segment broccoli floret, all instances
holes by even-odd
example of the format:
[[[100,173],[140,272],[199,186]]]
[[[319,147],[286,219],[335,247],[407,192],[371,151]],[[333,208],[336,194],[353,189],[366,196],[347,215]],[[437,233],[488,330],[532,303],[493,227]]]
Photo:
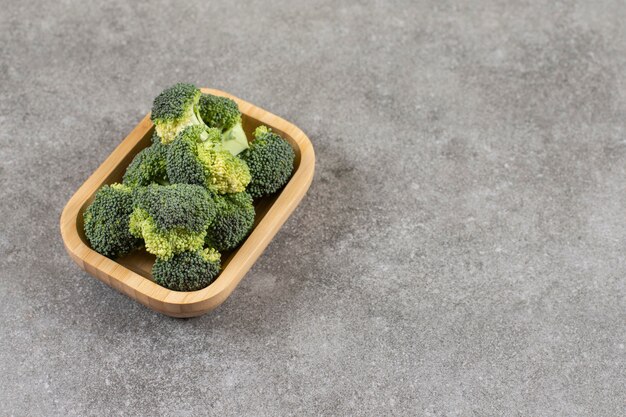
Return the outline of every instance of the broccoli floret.
[[[216,218],[209,228],[206,236],[205,243],[208,247],[213,247],[220,251],[231,250],[238,246],[248,234],[254,224],[255,214],[252,197],[246,191],[234,194],[227,194],[223,196],[215,196],[214,199],[216,204],[217,212]]]
[[[203,146],[198,147],[198,158],[208,174],[207,179],[207,187],[219,194],[230,193],[243,192],[251,180],[251,175],[247,165],[240,159],[234,156],[228,151],[223,149],[218,145],[212,145],[206,141]]]
[[[166,155],[166,146],[159,141],[157,135],[157,141],[153,141],[153,144],[139,152],[128,167],[123,178],[123,183],[131,187],[144,186],[148,185],[152,183],[167,184]]]
[[[218,128],[222,131],[228,130],[238,123],[241,123],[241,114],[235,101],[229,98],[217,96],[209,94],[202,94],[200,98],[199,105],[200,114],[204,122],[210,127]]]
[[[187,126],[196,125],[205,125],[199,114],[199,109],[198,105],[201,94],[200,90],[192,84],[184,83],[179,83],[166,89],[154,99],[151,116],[151,119],[155,125],[155,131],[161,139],[162,143],[167,144],[174,140],[177,134]]]
[[[188,250],[194,250],[202,247],[208,226],[213,221],[216,211],[215,203],[207,191],[201,186],[186,184],[177,184],[165,186],[153,184],[146,187],[137,188],[133,194],[134,209],[130,217],[129,229],[133,236],[144,239],[146,250],[160,258],[167,259],[171,258],[174,254]]]
[[[210,127],[219,129],[222,134],[222,143],[223,147],[234,155],[237,155],[249,147],[246,135],[243,129],[241,114],[235,101],[225,97],[216,96],[208,94],[202,94],[199,104],[199,111],[203,121]]]
[[[265,126],[259,126],[254,133],[255,138],[251,143],[249,149],[243,152],[240,156],[247,164],[251,173],[252,179],[246,190],[252,197],[256,198],[271,194],[277,191],[287,183],[292,174],[295,155],[293,150],[289,143],[278,135]]]
[[[220,269],[220,254],[214,249],[202,249],[193,251],[186,251],[175,255],[170,259],[157,259],[153,266],[152,272],[155,282],[169,289],[177,291],[194,291],[204,288],[210,284],[218,274]]]
[[[219,131],[214,128],[205,128],[197,126],[191,126],[182,131],[167,148],[167,170],[168,178],[171,183],[181,183],[202,185],[213,192],[221,194],[243,192],[251,179],[247,165],[240,159],[234,156],[223,148],[219,141]]]
[[[94,200],[84,213],[84,232],[93,249],[103,255],[110,257],[122,256],[140,245],[140,241],[129,232],[129,218],[133,210],[132,189],[120,184],[104,185],[96,194]]]

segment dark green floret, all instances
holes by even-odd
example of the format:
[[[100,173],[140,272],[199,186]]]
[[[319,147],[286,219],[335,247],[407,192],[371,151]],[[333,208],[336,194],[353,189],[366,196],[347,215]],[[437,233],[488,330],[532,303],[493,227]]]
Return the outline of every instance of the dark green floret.
[[[210,284],[220,272],[220,254],[213,249],[203,249],[205,250],[186,251],[175,255],[170,259],[157,259],[153,266],[152,272],[155,282],[169,289],[177,291],[195,291],[204,288]]]
[[[230,250],[235,248],[243,241],[250,231],[254,223],[255,213],[252,197],[246,191],[234,194],[227,194],[223,196],[215,196],[214,199],[216,203],[217,211],[216,218],[209,228],[206,236],[205,243],[208,247],[213,247],[220,251]]]
[[[234,101],[228,98],[207,94],[202,94],[199,104],[199,111],[203,121],[210,127],[219,129],[222,136],[222,144],[224,148],[234,155],[237,155],[248,148],[248,142],[242,124],[242,117],[237,105]]]
[[[215,204],[207,191],[201,186],[186,184],[177,184],[165,186],[153,184],[148,186],[135,189],[133,195],[134,209],[130,217],[129,229],[135,237],[144,238],[146,250],[158,257],[166,259],[179,252],[201,248],[204,242],[207,228],[214,219],[216,211]]]
[[[140,241],[129,232],[129,219],[133,210],[132,189],[120,184],[104,185],[97,193],[94,200],[84,213],[84,228],[85,234],[93,249],[103,255],[110,257],[122,256],[140,245]]]
[[[151,121],[162,120],[166,120],[179,119],[185,116],[190,107],[197,103],[201,93],[199,89],[192,84],[186,83],[178,83],[162,91],[154,100],[151,115]]]
[[[217,96],[209,94],[202,94],[199,103],[199,111],[204,123],[211,127],[217,128],[223,131],[230,129],[236,124],[241,122],[241,114],[236,103],[231,99],[224,97]]]
[[[251,143],[249,149],[243,152],[240,156],[247,164],[251,174],[252,179],[246,190],[252,197],[256,198],[275,193],[277,191],[287,183],[292,174],[295,154],[289,143],[278,135],[265,126],[261,126],[256,129],[254,134],[255,138]]]
[[[127,169],[123,179],[123,183],[131,187],[144,186],[148,185],[152,183],[167,184],[167,180],[166,157],[167,153],[166,146],[159,141],[157,135],[157,140],[150,146],[144,149],[137,154]]]
[[[167,167],[168,175],[173,183],[204,185],[206,181],[206,175],[203,166],[199,160],[197,149],[200,136],[204,130],[197,127],[189,127],[180,133],[172,143],[168,145],[167,156]]]
[[[154,99],[152,110],[151,119],[155,125],[155,130],[163,143],[166,144],[174,140],[175,136],[187,126],[196,125],[205,125],[199,114],[199,109],[198,105],[201,94],[200,90],[192,84],[184,83],[179,83],[166,89]]]
[[[243,192],[250,181],[250,174],[248,168],[244,162],[223,148],[221,144],[219,130],[215,128],[205,128],[198,126],[190,126],[181,132],[168,147],[167,156],[167,168],[168,178],[171,183],[181,183],[202,185],[213,192],[221,194]]]
[[[194,232],[200,232],[205,229],[215,216],[215,206],[207,191],[202,187],[186,184],[176,184],[165,186],[153,184],[139,189],[134,193],[134,206],[147,211],[154,220],[157,227],[162,230],[171,230],[175,228],[181,228]]]

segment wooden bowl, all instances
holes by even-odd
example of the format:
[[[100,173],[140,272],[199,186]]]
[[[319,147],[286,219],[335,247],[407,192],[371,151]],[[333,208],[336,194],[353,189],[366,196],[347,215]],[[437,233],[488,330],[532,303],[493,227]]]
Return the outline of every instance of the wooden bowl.
[[[242,113],[243,126],[249,138],[256,127],[262,124],[267,126],[287,140],[292,146],[296,154],[293,176],[283,189],[274,195],[255,201],[256,215],[254,228],[246,240],[234,251],[222,254],[222,271],[212,284],[201,290],[189,292],[172,291],[153,282],[151,270],[155,258],[142,249],[120,258],[110,259],[91,249],[83,231],[83,212],[93,200],[95,194],[103,185],[121,181],[126,168],[139,151],[150,145],[153,128],[149,113],[144,118],[76,192],[66,205],[60,218],[60,228],[65,247],[72,259],[85,271],[114,288],[154,310],[172,317],[191,317],[203,314],[217,307],[228,297],[248,271],[301,200],[311,184],[314,172],[315,159],[313,147],[306,135],[297,127],[281,118],[238,98],[218,90],[201,89],[206,93],[228,97],[236,101]]]

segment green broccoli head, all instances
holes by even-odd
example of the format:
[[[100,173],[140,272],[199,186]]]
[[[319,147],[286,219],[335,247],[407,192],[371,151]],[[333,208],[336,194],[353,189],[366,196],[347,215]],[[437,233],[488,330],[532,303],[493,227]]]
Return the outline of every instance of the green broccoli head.
[[[131,187],[144,186],[154,183],[167,184],[166,155],[167,155],[166,146],[161,143],[158,138],[153,144],[139,152],[128,167],[124,175],[123,180],[124,184]]]
[[[221,194],[243,192],[251,179],[247,164],[224,149],[220,142],[219,130],[212,128],[207,129],[197,126],[191,126],[182,131],[168,147],[167,154],[167,170],[168,178],[171,183],[181,183],[202,185],[213,192]]]
[[[157,258],[152,268],[152,272],[155,282],[169,289],[177,291],[195,291],[207,287],[213,281],[220,271],[220,254],[214,249],[198,249],[200,250],[187,251],[179,253],[168,259],[163,259]]]
[[[210,127],[219,129],[222,134],[222,143],[223,147],[234,155],[237,155],[249,147],[248,142],[242,126],[242,117],[236,102],[228,98],[207,94],[202,94],[199,104],[199,111],[203,121]]]
[[[247,188],[247,192],[255,198],[260,197],[274,193],[286,184],[291,176],[293,169],[295,154],[289,143],[278,135],[265,126],[261,126],[256,129],[254,134],[255,138],[250,144],[250,148],[242,153],[241,157],[248,165],[252,178],[250,183]]]
[[[137,188],[133,194],[134,209],[130,217],[129,229],[133,236],[144,239],[146,250],[159,258],[168,259],[177,253],[201,248],[203,244],[209,224],[213,221],[216,211],[215,203],[207,191],[201,186],[186,184],[177,184],[165,186],[153,184],[146,187]]]
[[[225,97],[222,97],[209,94],[202,94],[199,103],[199,112],[204,122],[210,127],[218,128],[221,132],[231,128],[236,124],[241,123],[241,114],[235,101]]]
[[[252,198],[246,191],[234,194],[227,194],[223,196],[215,196],[214,199],[216,204],[217,212],[214,222],[209,227],[205,241],[205,245],[215,248],[220,251],[230,250],[235,248],[243,241],[250,231],[254,223],[255,215],[255,211]]]
[[[155,131],[161,139],[162,143],[167,144],[174,140],[178,133],[188,126],[195,125],[205,125],[199,114],[198,104],[201,94],[200,90],[192,84],[184,83],[179,83],[162,91],[154,100],[151,115],[151,119],[155,125]]]
[[[84,232],[93,249],[103,255],[110,257],[122,256],[140,245],[140,241],[129,232],[129,219],[133,209],[132,189],[120,184],[104,185],[96,194],[94,200],[84,213]]]

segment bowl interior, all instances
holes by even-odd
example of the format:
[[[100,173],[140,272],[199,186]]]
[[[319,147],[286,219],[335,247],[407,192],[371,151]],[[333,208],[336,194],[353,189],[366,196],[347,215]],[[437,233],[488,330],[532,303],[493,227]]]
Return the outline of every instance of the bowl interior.
[[[156,258],[142,249],[138,249],[125,256],[113,259],[118,263],[147,279],[152,280],[151,268]],[[151,127],[133,148],[118,164],[112,171],[101,183],[98,188],[106,184],[110,184],[121,181],[127,167],[138,152],[150,145],[154,127]],[[255,212],[255,222],[252,233],[257,224],[263,219],[282,191],[273,195],[254,200]],[[77,219],[77,229],[81,240],[89,247],[89,243],[84,234],[83,217],[84,210],[91,204],[95,195],[94,191],[80,209]],[[274,126],[267,126],[288,141],[294,150],[296,156],[294,162],[294,173],[299,168],[301,157],[299,148],[292,137]],[[259,120],[242,113],[242,124],[249,141],[252,139],[252,134],[257,127],[262,124]],[[238,249],[222,253],[222,270],[226,268]]]

